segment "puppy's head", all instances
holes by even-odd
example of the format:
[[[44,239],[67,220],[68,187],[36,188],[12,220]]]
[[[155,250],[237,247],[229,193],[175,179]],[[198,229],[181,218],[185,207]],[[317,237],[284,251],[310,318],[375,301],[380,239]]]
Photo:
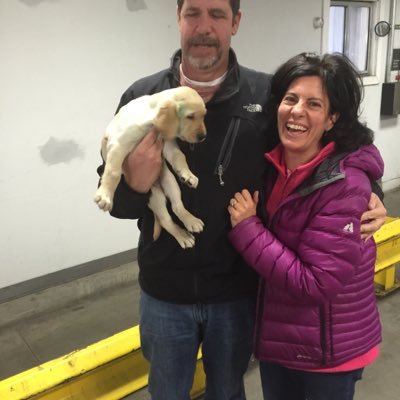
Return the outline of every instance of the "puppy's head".
[[[163,139],[167,141],[176,138],[179,127],[178,109],[175,101],[171,99],[167,99],[160,105],[156,116],[153,121],[154,126],[160,134]]]
[[[191,143],[197,143],[203,141],[206,136],[206,130],[204,122],[204,118],[206,113],[206,108],[204,102],[199,94],[195,90],[188,87],[181,87],[168,91],[172,94],[171,98],[165,100],[160,107],[157,115],[154,121],[155,126],[162,136],[164,140],[171,140],[177,137],[184,141]]]

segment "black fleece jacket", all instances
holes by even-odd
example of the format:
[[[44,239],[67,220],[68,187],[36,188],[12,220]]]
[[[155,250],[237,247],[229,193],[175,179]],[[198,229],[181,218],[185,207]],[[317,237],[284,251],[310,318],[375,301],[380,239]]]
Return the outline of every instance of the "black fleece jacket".
[[[227,234],[231,227],[227,206],[234,193],[246,188],[252,192],[261,188],[266,164],[263,154],[276,143],[268,133],[269,115],[265,110],[268,97],[271,76],[242,67],[237,62],[235,54],[231,49],[229,70],[225,80],[212,100],[208,102],[206,119],[207,137],[205,141],[195,145],[178,142],[187,159],[189,168],[199,179],[199,186],[193,190],[181,184],[182,198],[186,208],[205,223],[204,231],[196,235],[196,245],[191,249],[183,250],[172,236],[163,230],[157,242],[152,239],[154,221],[152,212],[147,207],[148,194],[137,194],[122,179],[115,194],[111,215],[118,218],[138,219],[138,226],[141,232],[138,246],[139,282],[142,289],[150,295],[161,300],[181,304],[226,302],[255,295],[257,279],[254,272],[246,265],[228,241]],[[179,86],[180,50],[173,57],[171,67],[135,82],[122,96],[118,109],[133,99],[146,94],[152,94],[168,88]],[[105,165],[97,169],[101,176]],[[173,219],[182,226],[179,220]]]

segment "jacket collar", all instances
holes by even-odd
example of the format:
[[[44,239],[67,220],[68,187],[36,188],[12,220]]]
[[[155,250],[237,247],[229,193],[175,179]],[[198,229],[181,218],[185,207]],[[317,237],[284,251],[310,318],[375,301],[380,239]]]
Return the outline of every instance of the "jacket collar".
[[[322,148],[316,156],[308,162],[302,165],[298,166],[294,171],[290,171],[292,176],[295,173],[300,176],[309,176],[313,170],[332,154],[335,150],[335,146],[334,142],[329,142],[326,146]],[[280,142],[273,150],[265,154],[266,158],[275,165],[275,166],[281,175],[286,176],[288,171],[286,165],[284,155],[284,148]]]
[[[221,86],[212,99],[207,104],[212,104],[221,102],[235,95],[239,90],[239,64],[238,64],[235,52],[230,48],[229,55],[229,64],[227,74],[225,79]],[[181,63],[181,57],[182,53],[180,49],[173,54],[171,61],[170,72],[172,80],[171,83],[171,87],[176,87],[180,85],[180,72],[179,67]]]
[[[307,195],[312,192],[320,188],[338,180],[343,179],[345,175],[341,168],[340,164],[342,160],[348,156],[352,152],[348,151],[346,152],[342,152],[334,153],[325,159],[316,169],[313,174],[300,185],[297,190],[300,195]]]
[[[340,162],[351,153],[350,151],[344,152],[334,152],[331,145],[328,144],[320,153],[318,156],[309,163],[299,168],[301,173],[311,169],[311,174],[307,174],[307,177],[300,183],[295,191],[298,195],[303,196],[307,195],[320,188],[338,180],[343,179],[345,175],[341,169]],[[282,165],[282,152],[283,148],[281,143],[270,152],[265,154],[265,156],[275,167],[279,173],[285,175],[286,173],[286,168],[283,162]]]

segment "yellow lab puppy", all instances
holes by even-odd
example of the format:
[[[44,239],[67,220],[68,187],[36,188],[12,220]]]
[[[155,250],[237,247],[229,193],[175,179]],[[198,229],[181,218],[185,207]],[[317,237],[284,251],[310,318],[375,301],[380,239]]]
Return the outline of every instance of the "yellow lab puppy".
[[[205,139],[206,133],[204,118],[206,111],[205,105],[202,99],[196,91],[187,87],[179,87],[165,90],[156,94],[143,96],[133,100],[121,108],[107,127],[102,143],[102,155],[106,163],[104,173],[94,199],[101,210],[110,211],[113,205],[113,197],[122,173],[122,164],[125,158],[136,146],[152,127],[155,127],[164,141],[163,155],[180,179],[191,187],[196,188],[198,184],[198,179],[189,169],[184,155],[180,150],[174,139],[178,138],[190,143],[198,143]],[[155,218],[154,239],[158,239],[162,227],[175,237],[182,248],[192,248],[195,243],[193,233],[202,231],[204,226],[203,222],[191,214],[183,205],[179,186],[164,160],[159,180],[152,188],[148,206],[153,211]],[[186,230],[174,223],[166,208],[166,196],[170,200],[174,214],[183,222]]]

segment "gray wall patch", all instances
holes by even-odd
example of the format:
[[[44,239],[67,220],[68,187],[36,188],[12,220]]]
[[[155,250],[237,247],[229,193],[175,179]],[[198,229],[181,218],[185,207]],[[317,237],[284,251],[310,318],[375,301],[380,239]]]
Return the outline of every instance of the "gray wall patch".
[[[142,10],[146,10],[147,8],[146,2],[143,0],[126,0],[126,3],[128,10],[134,12]]]
[[[78,158],[83,158],[84,153],[78,144],[71,140],[60,140],[53,137],[50,137],[46,144],[40,147],[40,155],[43,160],[46,164],[53,165],[61,163],[68,163],[72,160]]]

